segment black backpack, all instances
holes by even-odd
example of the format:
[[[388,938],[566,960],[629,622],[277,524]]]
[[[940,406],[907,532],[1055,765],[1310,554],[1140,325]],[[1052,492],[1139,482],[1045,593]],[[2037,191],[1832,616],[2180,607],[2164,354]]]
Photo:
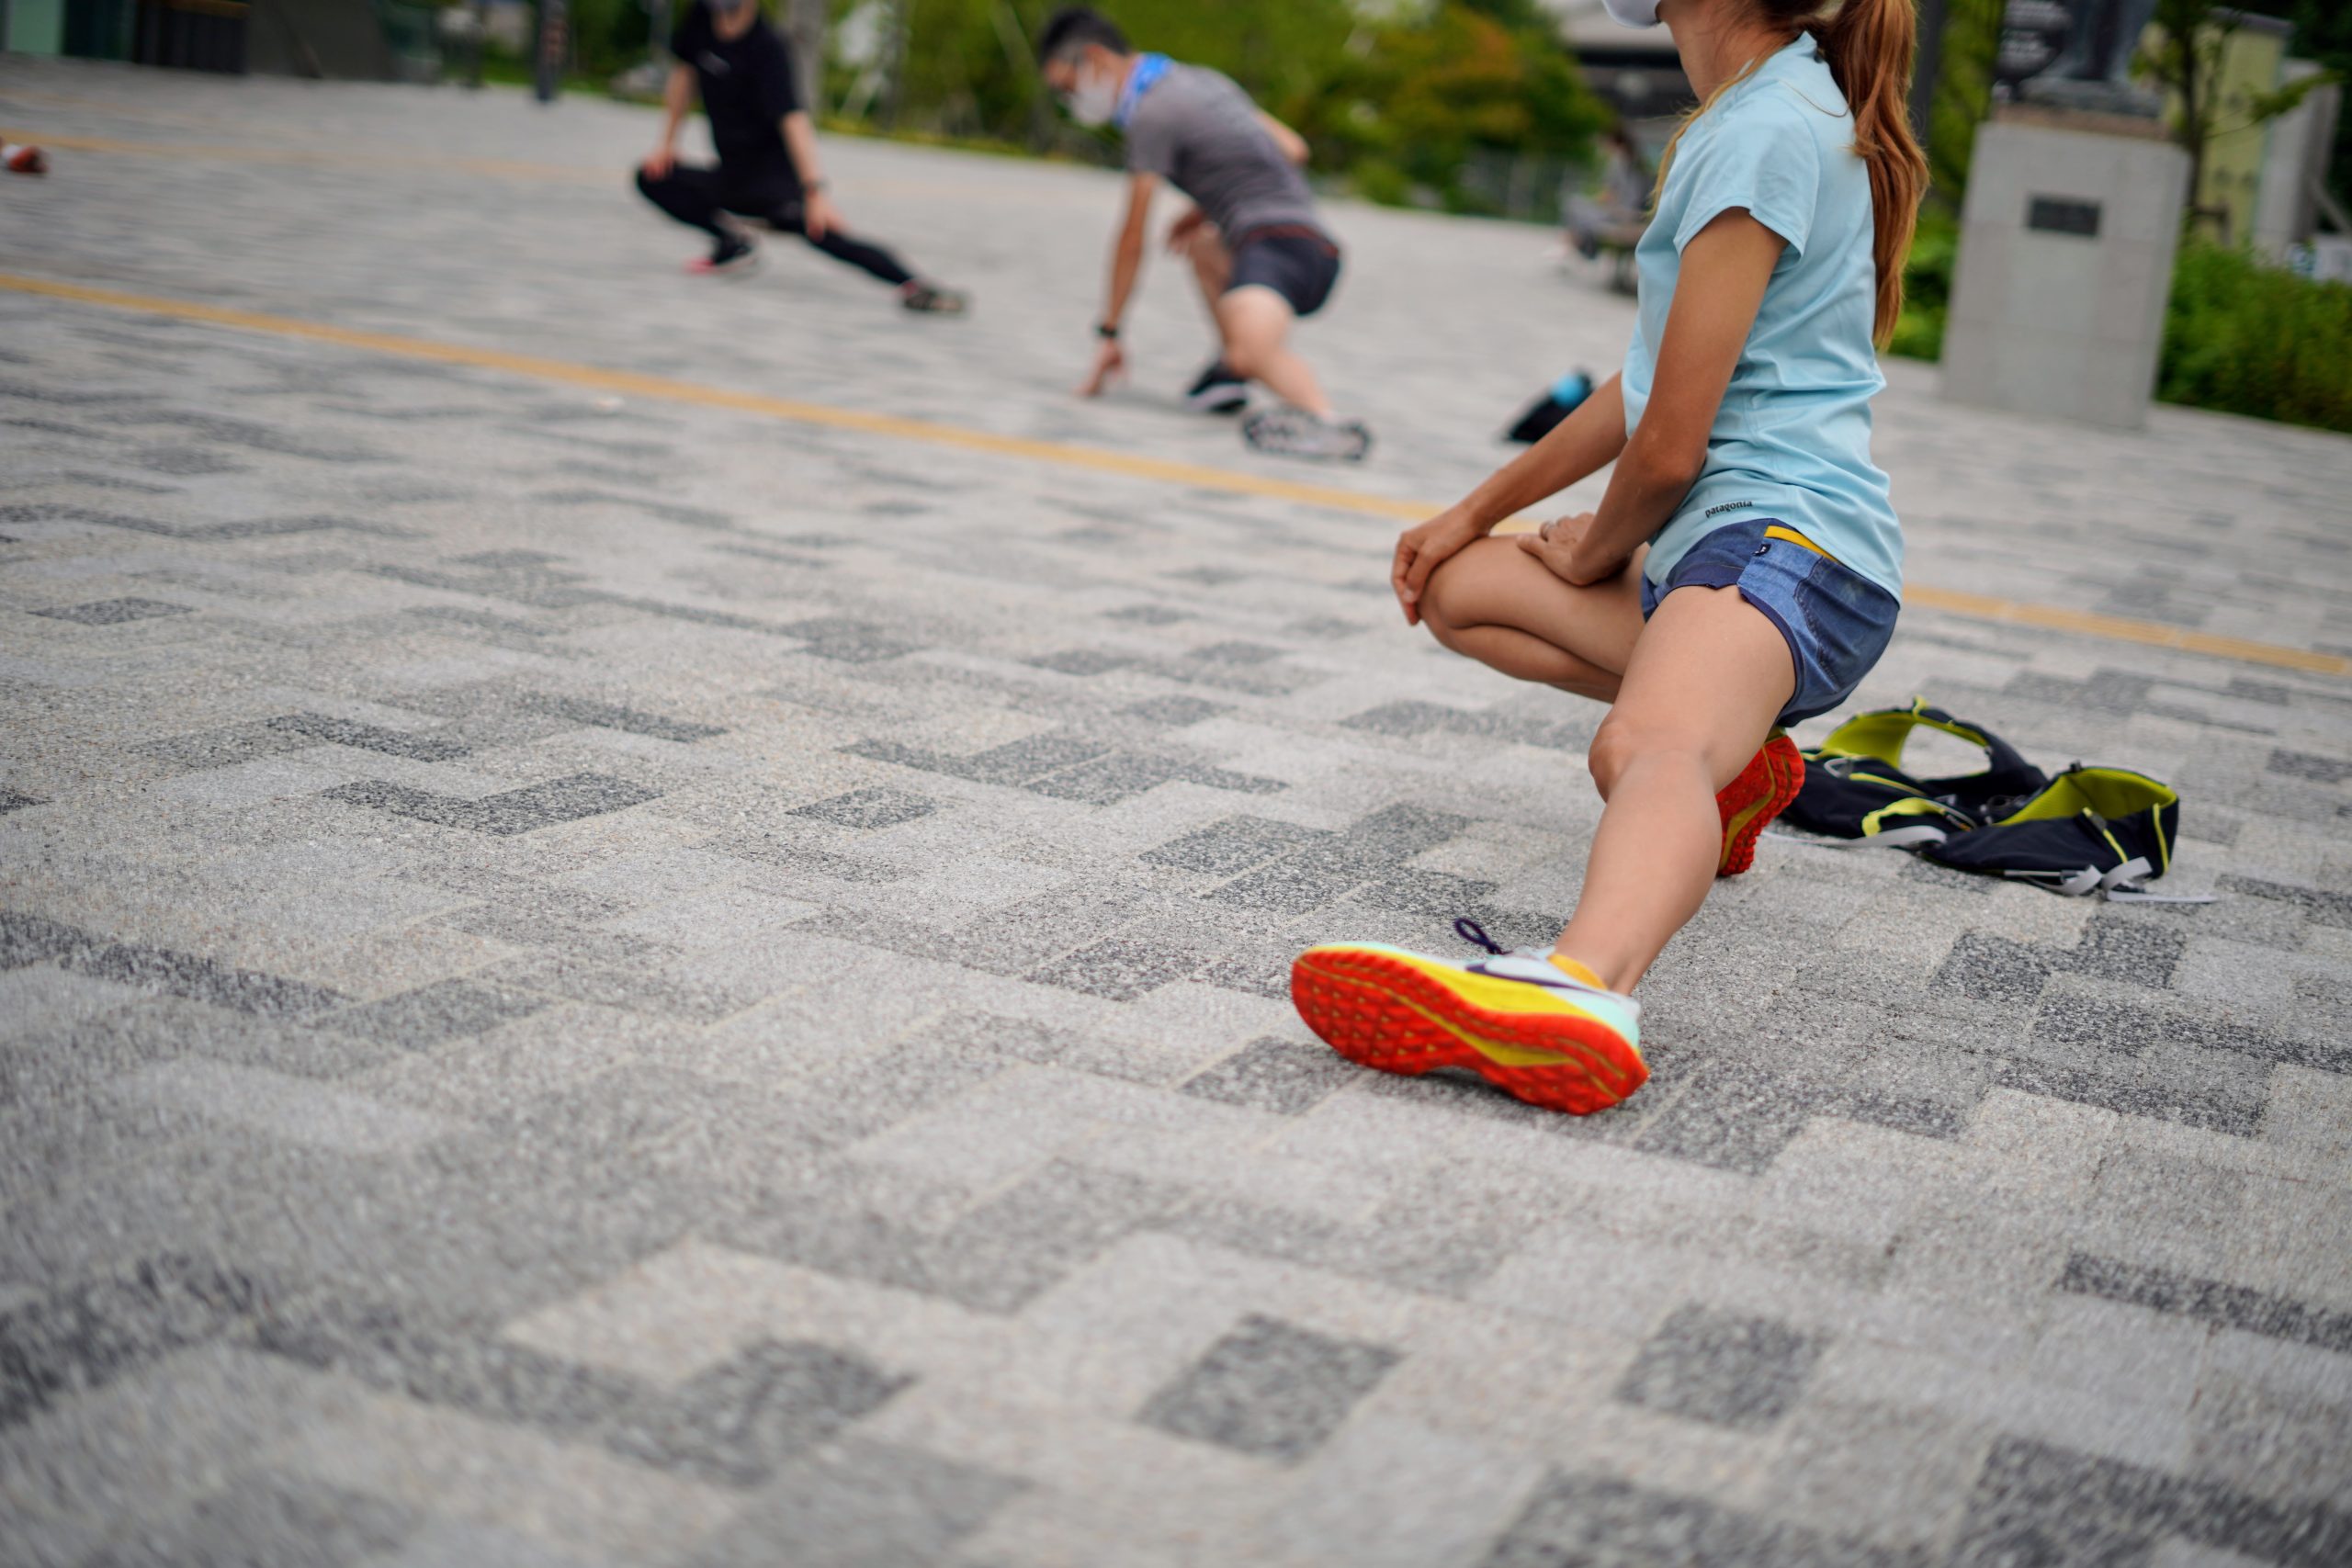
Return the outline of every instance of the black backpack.
[[[1837,727],[1819,747],[1804,752],[1807,771],[1802,788],[1785,815],[1792,827],[1842,839],[1872,839],[1888,847],[1914,848],[1972,830],[2015,808],[2049,784],[2048,777],[2003,739],[1979,726],[1961,721],[1918,698],[1907,708],[1881,710],[1858,716]],[[1979,773],[1921,780],[1900,766],[1905,743],[1919,728],[1937,729],[1982,748],[1987,755],[1986,767]]]
[[[2076,764],[2062,773],[2029,800],[1984,827],[1920,846],[1922,856],[1955,869],[2028,881],[2070,897],[2099,894],[2120,901],[2202,902],[2208,899],[2149,895],[2143,885],[2168,871],[2178,832],[2179,797],[2168,785],[2132,771]]]
[[[2052,779],[1991,731],[1956,719],[1920,698],[1908,707],[1863,714],[1836,728],[1820,747],[1804,753],[1808,767],[1803,788],[1784,817],[1792,826],[1839,839],[1908,850],[1952,869],[2019,880],[2064,895],[2158,902],[2209,902],[2209,898],[2148,894],[2144,884],[2168,872],[2178,833],[2179,796],[2168,785],[2134,771],[2075,764]],[[1917,779],[1899,766],[1905,740],[1920,727],[1940,730],[1983,748],[1988,765],[1979,773],[1935,779]]]

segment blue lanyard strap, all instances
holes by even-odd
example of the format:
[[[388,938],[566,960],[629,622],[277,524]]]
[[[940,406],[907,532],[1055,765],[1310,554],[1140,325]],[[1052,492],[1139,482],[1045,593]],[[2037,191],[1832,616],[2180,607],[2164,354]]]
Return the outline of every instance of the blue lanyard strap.
[[[1114,124],[1123,130],[1126,127],[1140,99],[1167,71],[1171,62],[1169,57],[1160,53],[1146,53],[1138,57],[1121,95],[1114,115]]]

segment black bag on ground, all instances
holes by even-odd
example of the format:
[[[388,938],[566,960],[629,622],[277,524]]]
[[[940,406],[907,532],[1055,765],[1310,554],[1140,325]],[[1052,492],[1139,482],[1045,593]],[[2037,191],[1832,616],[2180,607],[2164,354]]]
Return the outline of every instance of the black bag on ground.
[[[1838,726],[1817,748],[1804,751],[1807,771],[1798,795],[1784,816],[1790,825],[1808,831],[1845,839],[1871,838],[1889,847],[1917,847],[1972,830],[2020,806],[2049,784],[2048,777],[2001,738],[1917,699],[1907,708],[1880,710],[1858,716]],[[1987,754],[1984,770],[1965,774],[1922,780],[1900,766],[1906,741],[1920,728],[1936,729],[1979,747]]]
[[[2069,896],[2101,894],[2117,900],[2157,900],[2143,885],[2168,871],[2178,831],[2179,796],[2169,786],[2134,771],[2075,764],[2011,812],[1976,829],[1920,845],[1922,856],[1954,869],[2021,880]],[[2204,901],[2186,898],[2163,898],[2168,902]]]

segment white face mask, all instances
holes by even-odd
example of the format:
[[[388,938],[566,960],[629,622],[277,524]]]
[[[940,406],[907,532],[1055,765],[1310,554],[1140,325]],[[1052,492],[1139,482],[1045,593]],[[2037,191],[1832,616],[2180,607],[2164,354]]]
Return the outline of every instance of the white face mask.
[[[1115,78],[1108,78],[1081,69],[1078,84],[1065,100],[1071,117],[1080,125],[1091,128],[1110,123],[1117,107],[1118,85]]]
[[[1603,7],[1611,19],[1623,26],[1636,28],[1646,28],[1659,25],[1658,0],[1603,0]]]

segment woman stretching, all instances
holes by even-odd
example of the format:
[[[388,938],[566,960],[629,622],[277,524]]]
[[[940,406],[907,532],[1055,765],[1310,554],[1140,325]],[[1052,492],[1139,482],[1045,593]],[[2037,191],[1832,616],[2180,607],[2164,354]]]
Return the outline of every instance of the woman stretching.
[[[1804,764],[1782,728],[1832,709],[1853,690],[1886,649],[1899,607],[1901,537],[1884,475],[1870,458],[1871,399],[1883,385],[1872,346],[1893,330],[1926,164],[1904,116],[1916,36],[1912,0],[1605,0],[1611,17],[1631,26],[1668,25],[1702,105],[1668,148],[1653,218],[1638,246],[1639,320],[1623,369],[1549,435],[1450,509],[1400,537],[1391,577],[1408,623],[1424,623],[1443,645],[1501,671],[1611,705],[1590,747],[1589,768],[1605,803],[1576,911],[1552,950],[1501,951],[1471,921],[1457,922],[1489,955],[1464,965],[1374,943],[1318,945],[1294,964],[1293,998],[1309,1027],[1352,1061],[1402,1074],[1461,1066],[1530,1103],[1583,1114],[1618,1103],[1646,1078],[1632,989],[1718,877],[1747,869],[1759,831],[1795,797]],[[1615,462],[1599,511],[1545,524],[1538,536],[1488,538],[1497,523]]]

